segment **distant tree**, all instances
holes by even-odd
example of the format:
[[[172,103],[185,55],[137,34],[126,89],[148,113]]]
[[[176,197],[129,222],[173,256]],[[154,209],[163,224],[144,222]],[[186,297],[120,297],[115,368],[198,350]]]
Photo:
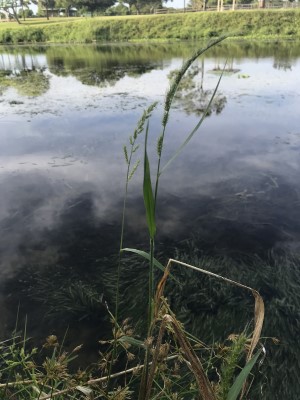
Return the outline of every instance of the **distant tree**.
[[[65,6],[68,16],[69,14],[70,8],[73,6],[77,8],[82,8],[86,9],[91,12],[92,15],[97,11],[104,13],[108,8],[113,6],[116,2],[116,0],[72,0],[74,1],[68,0],[59,0],[59,4],[65,4]]]
[[[220,0],[207,0],[206,2],[206,6],[208,6],[212,7],[217,6],[217,5],[219,1]]]
[[[19,17],[23,18],[24,21],[26,17],[31,16],[33,15],[33,11],[29,9],[29,4],[30,6],[31,2],[30,0],[20,0],[21,10],[19,10]]]
[[[116,0],[76,0],[71,4],[79,8],[84,8],[88,9],[91,13],[93,15],[96,11],[103,12],[107,9],[115,4]],[[65,0],[63,1],[67,1],[69,0]]]
[[[126,15],[130,13],[129,8],[122,3],[121,2],[118,4],[108,8],[105,12],[105,14],[110,16],[117,15]]]
[[[152,12],[156,9],[158,8],[162,8],[162,0],[135,0],[127,0],[126,3],[129,4],[130,10],[132,14],[136,11],[137,14],[142,14],[143,12],[147,13]]]
[[[13,14],[14,17],[18,23],[19,24],[21,23],[17,15],[17,10],[18,2],[16,1],[12,1],[11,3],[11,7]]]
[[[72,6],[75,6],[75,2],[72,0],[56,0],[55,3],[56,8],[60,8],[65,9],[65,15],[69,17],[70,15],[70,10]],[[44,0],[47,1],[49,0]],[[77,2],[76,5],[77,7]]]
[[[265,8],[266,4],[266,1],[264,0],[259,0],[259,8]]]
[[[38,14],[41,16],[46,16],[47,20],[49,20],[49,11],[51,8],[53,9],[55,5],[55,0],[31,0],[32,3],[38,5]]]
[[[1,2],[1,8],[5,11],[9,13],[9,15],[13,17],[18,23],[19,24],[21,23],[18,17],[18,13],[17,12],[18,8],[20,5],[20,1],[18,0],[9,0]]]
[[[200,10],[205,9],[205,5],[207,1],[205,0],[190,0],[189,4],[188,2],[188,7],[189,7],[196,10]]]
[[[23,9],[19,10],[18,15],[19,18],[23,18],[24,21],[26,18],[30,18],[33,17],[34,14],[32,10],[28,8],[21,8]]]

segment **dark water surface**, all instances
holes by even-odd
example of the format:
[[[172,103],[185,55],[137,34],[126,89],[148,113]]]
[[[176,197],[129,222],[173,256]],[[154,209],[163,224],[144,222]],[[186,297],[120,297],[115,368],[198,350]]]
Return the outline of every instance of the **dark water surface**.
[[[69,327],[69,342],[77,344],[108,333],[104,299],[112,306],[116,255],[118,251],[125,175],[126,169],[122,147],[126,143],[145,107],[158,100],[158,106],[150,123],[151,162],[155,163],[155,145],[160,129],[164,96],[169,84],[169,77],[196,48],[196,44],[177,44],[74,46],[0,48],[0,251],[1,255],[0,282],[1,336],[5,337],[13,329],[20,306],[20,329],[26,314],[29,333],[37,337],[63,332]],[[210,115],[182,154],[162,176],[158,204],[158,252],[163,263],[167,257],[179,257],[255,287],[261,291],[266,303],[266,322],[264,336],[280,338],[282,344],[275,348],[267,341],[267,364],[262,392],[257,398],[300,399],[299,383],[300,287],[300,183],[299,178],[300,156],[300,43],[224,43],[208,52],[192,69],[176,99],[167,131],[163,162],[167,161],[199,119],[218,80],[219,72],[227,59],[226,69]],[[252,318],[252,300],[229,289],[212,288],[213,284],[183,271],[178,271],[183,284],[180,290],[170,286],[170,302],[186,325],[209,341],[216,333],[220,338],[240,329]],[[125,246],[147,249],[147,236],[142,198],[141,169],[130,183],[125,240]],[[122,288],[126,313],[143,315],[142,299],[147,281],[146,266],[138,260],[127,260],[123,269]]]

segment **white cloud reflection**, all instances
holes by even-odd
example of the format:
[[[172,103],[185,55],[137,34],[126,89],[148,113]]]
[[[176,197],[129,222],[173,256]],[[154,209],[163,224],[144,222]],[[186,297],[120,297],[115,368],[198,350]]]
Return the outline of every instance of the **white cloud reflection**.
[[[13,89],[3,92],[0,113],[0,181],[2,186],[0,208],[2,238],[2,247],[13,258],[5,257],[5,265],[15,265],[14,250],[29,232],[33,236],[58,225],[62,214],[76,205],[83,193],[88,193],[93,199],[95,218],[113,224],[119,220],[124,184],[125,166],[122,149],[145,107],[157,99],[161,103],[168,86],[167,74],[180,66],[182,60],[174,59],[163,69],[155,69],[138,77],[125,76],[110,87],[96,87],[84,85],[72,76],[60,77],[51,74],[49,91],[38,98],[21,97],[23,104],[13,105],[9,102],[19,97]],[[298,175],[299,167],[299,123],[298,112],[300,96],[300,66],[298,60],[288,71],[273,69],[273,59],[254,60],[244,59],[236,63],[241,72],[223,77],[219,90],[227,97],[227,104],[220,115],[212,116],[205,121],[199,133],[162,177],[160,191],[161,207],[166,217],[160,222],[160,230],[166,235],[186,229],[187,217],[184,209],[192,199],[192,221],[197,217],[197,199],[219,199],[222,205],[223,198],[235,201],[238,193],[263,193],[262,177],[266,175],[281,182],[286,181],[299,189]],[[192,115],[188,116],[179,110],[173,110],[166,138],[164,162],[168,159],[199,119]],[[128,212],[131,229],[138,229],[145,223],[141,203],[136,209],[134,205],[137,198],[141,199],[141,170],[130,185],[131,207]],[[151,121],[149,144],[155,148],[156,138],[160,131],[161,105]],[[204,89],[213,89],[219,76],[207,72],[204,79]],[[207,59],[204,70],[209,71],[224,61]],[[155,161],[155,149],[149,152]],[[227,218],[224,210],[217,215]]]

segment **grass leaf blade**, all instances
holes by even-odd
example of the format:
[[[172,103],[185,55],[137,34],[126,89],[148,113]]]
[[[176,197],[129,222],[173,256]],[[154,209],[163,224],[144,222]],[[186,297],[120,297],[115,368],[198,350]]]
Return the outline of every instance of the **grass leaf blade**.
[[[130,252],[138,255],[144,258],[149,261],[150,259],[150,254],[144,251],[132,248],[125,248],[121,250],[123,251]],[[165,268],[158,260],[154,258],[154,265],[159,269],[164,272]]]
[[[145,207],[147,223],[150,237],[152,239],[154,239],[156,231],[155,214],[155,204],[152,187],[149,161],[147,151],[147,141],[148,137],[149,123],[147,123],[146,133],[145,140],[144,165],[144,170],[143,193]]]
[[[120,251],[124,251],[133,253],[138,255],[144,258],[149,261],[150,261],[150,254],[144,251],[132,248],[124,248]],[[159,262],[156,258],[153,258],[154,266],[159,269],[163,272],[165,271],[165,269],[164,265]],[[181,286],[182,284],[171,274],[170,273],[169,277],[175,281],[175,282]]]
[[[247,379],[251,371],[257,360],[260,355],[261,351],[259,351],[245,366],[237,377],[235,381],[230,389],[226,400],[235,400],[238,398],[239,394],[243,387],[243,386]]]
[[[118,342],[122,343],[126,343],[137,347],[145,348],[145,346],[144,342],[134,338],[133,337],[124,335],[125,336],[121,336],[118,340]]]

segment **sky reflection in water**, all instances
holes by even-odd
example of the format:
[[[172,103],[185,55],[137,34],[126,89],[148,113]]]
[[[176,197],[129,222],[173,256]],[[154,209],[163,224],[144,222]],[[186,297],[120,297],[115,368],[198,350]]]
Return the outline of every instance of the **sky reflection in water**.
[[[0,173],[1,285],[15,298],[10,307],[17,306],[19,298],[14,291],[21,290],[18,285],[7,288],[6,283],[15,276],[19,279],[24,268],[59,264],[85,275],[90,274],[99,259],[117,253],[125,172],[125,164],[122,149],[144,109],[156,100],[160,103],[150,123],[150,159],[155,162],[155,143],[159,133],[163,99],[169,84],[167,74],[181,66],[182,58],[192,53],[194,45],[156,46],[73,47],[57,47],[23,51],[23,59],[16,49],[1,50],[0,69],[11,69],[23,66],[41,68],[44,76],[49,78],[50,87],[39,97],[20,96],[16,87],[0,85]],[[203,63],[199,60],[199,68],[204,67],[203,82],[200,75],[195,76],[196,88],[212,92],[219,77],[213,70],[223,66],[226,58],[236,73],[224,74],[219,91],[226,101],[222,110],[206,119],[200,131],[161,179],[158,210],[159,243],[178,242],[196,235],[205,251],[217,254],[238,252],[265,255],[274,247],[298,249],[300,232],[299,167],[300,132],[299,123],[300,81],[300,51],[296,45],[278,46],[271,44],[260,47],[257,43],[248,46],[235,44],[221,46],[206,56]],[[130,184],[125,246],[147,243],[141,188],[141,169]],[[185,105],[178,100],[171,114],[164,151],[164,162],[170,157],[199,118],[192,112],[188,114],[183,111]],[[6,303],[0,300],[3,317],[10,321],[5,311]]]
[[[168,86],[168,74],[181,65],[181,57],[165,54],[153,61],[144,61],[152,66],[144,73],[137,72],[132,77],[125,69],[134,70],[134,62],[124,62],[123,78],[97,86],[82,84],[78,79],[85,69],[73,67],[69,59],[58,62],[47,47],[43,53],[22,57],[29,69],[34,62],[36,67],[45,68],[44,74],[50,78],[50,88],[43,95],[36,97],[19,96],[15,88],[2,89],[1,106],[0,164],[2,192],[0,207],[1,222],[6,221],[6,235],[20,236],[20,228],[14,223],[12,228],[8,222],[27,201],[26,226],[21,221],[21,230],[28,229],[38,232],[53,228],[67,202],[89,191],[95,203],[95,212],[98,218],[116,223],[119,217],[125,166],[123,160],[122,148],[144,108],[156,100],[160,104],[152,119],[150,141],[154,143],[160,129],[161,105]],[[159,225],[161,237],[182,238],[198,227],[197,221],[202,218],[210,220],[238,218],[239,223],[256,218],[257,224],[266,223],[266,215],[255,208],[253,202],[273,203],[267,217],[276,219],[279,226],[287,224],[279,218],[275,198],[279,195],[280,210],[285,203],[286,218],[294,220],[298,205],[299,185],[298,181],[300,136],[298,112],[300,93],[300,61],[294,56],[287,65],[284,57],[280,65],[273,57],[253,58],[239,56],[228,63],[238,72],[223,75],[219,93],[226,97],[226,103],[221,113],[207,118],[199,133],[163,177],[161,183],[159,212],[162,218]],[[171,155],[197,120],[195,116],[183,113],[178,103],[172,113],[165,144],[165,160]],[[225,56],[207,56],[204,60],[203,89],[212,91],[219,77],[211,71],[224,64]],[[3,51],[2,68],[11,69],[19,56]],[[132,199],[140,197],[140,172],[131,185]],[[211,199],[216,208],[207,215],[207,206],[202,209],[201,199]],[[292,201],[281,192],[281,185],[288,185],[295,195]],[[289,228],[289,238],[298,241],[298,226]],[[122,58],[116,65],[106,61],[107,68],[122,70]],[[134,230],[137,221],[143,221],[142,209],[137,209],[142,215],[136,215],[131,223]],[[62,62],[65,66],[58,76],[53,72]],[[11,270],[7,258],[1,272]],[[11,246],[19,246],[18,240],[11,240]],[[279,240],[288,240],[283,233]],[[77,78],[71,74],[75,69]],[[199,86],[200,77],[195,79]]]
[[[87,282],[109,299],[115,269],[108,268],[110,256],[118,252],[125,169],[123,147],[145,108],[157,100],[159,104],[151,120],[149,141],[151,162],[155,162],[156,140],[161,128],[162,104],[169,84],[168,74],[181,66],[182,60],[193,52],[195,45],[144,45],[24,48],[0,49],[0,188],[0,256],[0,308],[2,319],[0,336],[14,327],[16,311],[20,302],[23,315],[29,313],[28,326],[34,337],[37,333],[43,336],[61,329],[68,323],[70,336],[86,342],[86,327],[80,330],[64,315],[53,324],[44,319],[41,327],[40,318],[48,311],[44,303],[53,301],[50,296],[37,301],[41,279],[52,279],[48,290],[54,292],[57,284],[68,286],[69,280]],[[224,74],[218,91],[223,105],[205,120],[200,131],[173,164],[162,176],[158,203],[158,251],[167,244],[167,256],[174,256],[174,246],[182,246],[183,240],[193,238],[200,251],[214,255],[258,254],[265,259],[273,248],[283,248],[299,253],[300,226],[299,173],[300,130],[299,125],[300,81],[300,49],[297,43],[239,43],[233,42],[214,49],[198,62],[199,74],[194,77],[194,87],[188,80],[185,87],[194,90],[187,100],[186,92],[175,102],[167,132],[163,161],[167,161],[199,119],[199,104],[195,100],[200,92],[209,97],[218,80],[215,69],[222,68],[226,59],[234,72]],[[142,173],[140,168],[130,184],[125,241],[126,246],[147,246],[147,235],[141,189]],[[298,320],[295,314],[282,319],[285,329],[278,321],[279,336],[285,335],[287,346],[293,349],[293,341],[299,341],[292,329]],[[286,302],[286,297],[270,284],[260,287],[275,307]],[[143,265],[129,265],[126,280],[144,290],[139,280],[143,273]],[[4,70],[19,73],[25,68],[25,73],[17,83],[7,80]],[[34,81],[40,96],[31,97],[24,94]],[[99,329],[99,320],[93,320],[88,331]],[[247,285],[254,275],[251,270],[242,280]],[[292,355],[285,353],[280,360],[291,360]],[[138,296],[133,301],[134,310],[138,309]],[[193,293],[195,300],[200,290],[198,286]],[[271,312],[271,319],[276,321],[277,314]],[[33,65],[37,75],[30,75]],[[267,335],[275,335],[273,327]]]

